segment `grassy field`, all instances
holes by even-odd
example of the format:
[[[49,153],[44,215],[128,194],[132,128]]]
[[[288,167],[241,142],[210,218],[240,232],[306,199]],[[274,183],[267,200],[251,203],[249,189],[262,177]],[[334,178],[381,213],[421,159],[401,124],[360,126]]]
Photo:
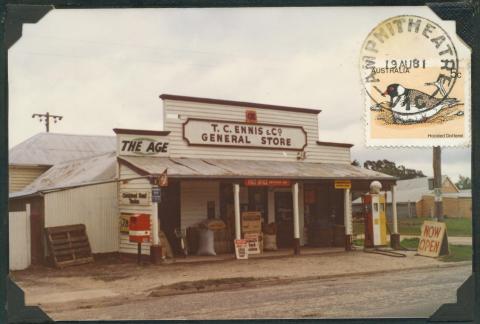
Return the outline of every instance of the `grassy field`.
[[[472,223],[471,219],[457,218],[449,218],[445,220],[447,228],[447,232],[449,236],[472,236]],[[431,220],[428,218],[399,218],[398,223],[399,231],[401,235],[420,235],[421,226],[425,220]],[[364,234],[364,227],[363,223],[354,223],[353,229],[354,233],[359,234]],[[391,229],[393,225],[389,223],[387,228]]]

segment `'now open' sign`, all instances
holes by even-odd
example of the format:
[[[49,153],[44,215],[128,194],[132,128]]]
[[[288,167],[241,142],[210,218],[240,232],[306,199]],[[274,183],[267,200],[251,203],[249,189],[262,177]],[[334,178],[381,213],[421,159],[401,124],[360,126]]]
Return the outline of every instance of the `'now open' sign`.
[[[417,251],[420,255],[432,257],[438,257],[439,255],[443,255],[448,254],[448,241],[446,228],[446,224],[441,222],[425,221],[421,228],[421,235]]]

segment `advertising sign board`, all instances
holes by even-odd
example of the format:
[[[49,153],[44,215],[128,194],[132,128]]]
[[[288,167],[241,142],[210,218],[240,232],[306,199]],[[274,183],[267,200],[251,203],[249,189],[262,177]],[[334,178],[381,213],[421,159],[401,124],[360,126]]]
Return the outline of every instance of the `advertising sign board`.
[[[235,239],[234,241],[235,247],[235,251],[236,259],[248,259],[248,245],[246,240],[245,239],[241,239],[239,240]]]
[[[437,257],[441,255],[445,255],[449,253],[448,244],[448,240],[446,228],[446,224],[441,222],[425,221],[421,228],[421,235],[417,251],[421,255],[431,257]]]
[[[335,189],[351,189],[351,180],[335,180]]]
[[[147,191],[135,191],[131,190],[133,191],[121,191],[120,194],[120,204],[123,205],[149,205],[150,203],[150,193]]]
[[[154,156],[156,157],[163,156],[167,157],[169,154],[168,150],[169,148],[169,141],[168,137],[164,136],[146,135],[124,134],[119,134],[117,137],[117,151],[119,156]]]
[[[260,233],[261,231],[261,212],[255,211],[245,211],[247,212],[242,212],[241,217],[241,223],[242,232],[245,233]]]

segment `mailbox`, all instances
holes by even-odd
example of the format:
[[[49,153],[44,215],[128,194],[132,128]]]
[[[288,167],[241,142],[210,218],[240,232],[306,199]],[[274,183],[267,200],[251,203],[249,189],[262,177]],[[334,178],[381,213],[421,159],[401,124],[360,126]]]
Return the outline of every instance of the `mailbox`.
[[[131,216],[129,220],[129,241],[139,243],[146,243],[150,241],[151,232],[150,225],[150,214],[136,214]]]

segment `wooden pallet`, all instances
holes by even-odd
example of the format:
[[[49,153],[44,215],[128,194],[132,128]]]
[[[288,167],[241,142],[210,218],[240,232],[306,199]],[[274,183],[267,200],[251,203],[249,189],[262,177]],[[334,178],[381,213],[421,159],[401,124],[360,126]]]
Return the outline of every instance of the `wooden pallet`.
[[[54,264],[58,268],[63,268],[67,266],[75,265],[93,262],[93,258],[85,226],[84,224],[77,224],[75,225],[71,225],[45,228],[45,232],[47,239],[48,248]]]

